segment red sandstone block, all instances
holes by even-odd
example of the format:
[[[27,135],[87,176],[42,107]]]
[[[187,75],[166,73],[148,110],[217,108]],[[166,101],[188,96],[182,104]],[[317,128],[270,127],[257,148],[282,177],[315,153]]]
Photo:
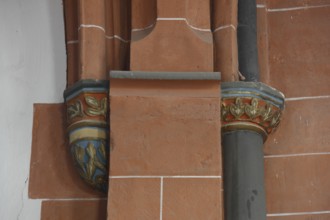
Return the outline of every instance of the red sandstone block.
[[[265,154],[268,155],[294,154],[307,153],[330,152],[330,128],[329,124],[330,118],[330,98],[325,98],[319,99],[293,101],[286,101],[286,108],[279,126],[275,133],[270,135],[265,144]]]
[[[141,178],[127,178],[123,179],[110,179],[109,187],[108,218],[110,220],[152,220],[159,219],[160,215],[160,178],[149,178],[145,179]]]
[[[132,29],[142,29],[152,26],[150,25],[155,25],[157,17],[157,1],[153,0],[133,0],[131,1],[132,5]]]
[[[111,112],[110,120],[111,134],[110,175],[210,175],[221,175],[220,127],[220,106],[218,98],[153,97],[125,96],[111,96],[110,100]]]
[[[114,11],[110,12],[113,16],[113,25],[110,29],[114,29],[114,34],[117,36],[121,37],[122,39],[129,40],[130,33],[131,31],[130,27],[131,19],[130,15],[131,11],[130,0],[113,0],[113,10]]]
[[[185,21],[179,20],[181,21],[157,21],[157,24],[151,33],[142,40],[131,42],[131,58],[130,69],[134,71],[213,71],[213,55],[212,34],[209,32],[202,34],[194,31],[187,25]]]
[[[184,220],[182,219],[197,220],[205,219],[214,220],[219,220],[223,219],[222,202],[222,193],[221,195],[222,188],[221,183],[222,179],[183,179],[185,178],[171,179],[173,178],[167,179],[165,177],[163,184],[163,220]]]
[[[106,13],[105,14],[105,24],[104,22],[106,34],[108,36],[113,36],[114,34],[114,17],[113,10],[114,10],[113,0],[109,1],[104,1],[104,9]]]
[[[232,25],[236,27],[237,23],[237,0],[215,0],[213,4],[214,4],[212,8],[213,12],[213,25],[212,29],[215,30],[220,27],[226,26],[228,25]]]
[[[185,8],[186,1],[178,0],[157,0],[157,16],[161,18],[168,18],[166,17],[175,18],[180,18],[185,17],[185,12],[186,6]]]
[[[182,81],[184,80],[136,80],[132,79],[128,80],[114,79],[110,79],[110,96],[130,96],[153,97],[160,97],[164,96],[171,97],[179,97],[212,98],[219,98],[220,92],[219,82],[214,81],[200,80]],[[151,74],[157,74],[156,72]]]
[[[226,29],[219,30],[214,33],[214,42],[215,48],[214,46],[215,62],[215,71],[221,72],[222,81],[233,81],[238,80],[238,63],[237,44],[236,31],[231,27],[224,28]]]
[[[214,81],[149,80],[120,80],[112,79],[110,83],[110,107],[111,111],[110,118],[111,135],[110,172],[111,176],[134,175],[221,175],[220,121],[220,112],[219,83]]]
[[[105,72],[109,73],[112,70],[116,69],[117,70],[125,70],[129,69],[129,44],[128,42],[124,42],[116,38],[111,38],[113,39],[106,39],[106,67],[107,71]]]
[[[330,214],[300,214],[290,215],[290,214],[286,216],[276,216],[268,217],[267,220],[329,220],[330,218]]]
[[[296,10],[278,11],[276,12],[268,11],[269,57],[270,79],[269,81],[270,85],[280,90],[288,97],[299,97],[310,96],[329,95],[330,89],[330,76],[329,72],[330,66],[329,58],[330,44],[329,38],[330,34],[329,22],[330,16],[330,7],[320,7],[316,8],[302,9]]]
[[[188,23],[195,28],[205,29],[204,30],[204,31],[209,30],[211,27],[211,23],[210,19],[211,15],[211,1],[190,0],[185,0],[187,1],[182,1],[186,3],[185,6],[186,6],[185,15],[186,18]]]
[[[64,8],[65,27],[66,41],[69,41],[78,40],[78,9],[77,11],[78,5],[78,0],[63,0]]]
[[[267,209],[267,213],[285,213],[308,212],[313,212],[329,210],[330,192],[329,193],[330,177],[329,169],[330,161],[330,155],[310,155],[308,156],[297,156],[277,158],[266,158],[265,163],[265,181],[266,187]]]
[[[36,104],[34,107],[33,132],[29,185],[29,197],[34,199],[71,198],[98,198],[106,196],[90,188],[79,176],[77,171],[74,166],[72,158],[69,151],[69,147],[65,133],[66,128],[64,104]]]
[[[73,200],[69,201],[43,201],[41,211],[41,220],[105,220],[107,215],[107,201],[105,200],[81,201],[83,200]]]
[[[80,57],[79,61],[80,75],[81,79],[107,79],[107,74],[105,69],[106,67],[105,59],[106,53],[106,47],[105,42],[106,44],[105,34],[103,30],[96,28],[81,28],[79,32],[80,36],[79,53]]]
[[[91,1],[85,0],[80,0],[79,3],[79,20],[80,24],[90,24],[97,25],[103,27],[104,27],[105,20],[104,13],[105,1],[103,0],[95,0]]]
[[[325,6],[330,4],[330,1],[328,0],[303,0],[305,1],[297,0],[289,0],[291,1],[283,0],[267,0],[267,7],[270,8],[282,9],[289,8],[300,7],[319,6],[325,5]]]
[[[268,84],[269,78],[269,58],[268,37],[268,26],[267,17],[268,15],[266,6],[261,8],[257,8],[257,31],[258,51],[259,67],[260,81],[264,82],[264,83]]]
[[[71,44],[67,44],[67,85],[70,86],[72,85],[79,80],[78,64],[79,62],[79,44],[77,43],[73,43]]]

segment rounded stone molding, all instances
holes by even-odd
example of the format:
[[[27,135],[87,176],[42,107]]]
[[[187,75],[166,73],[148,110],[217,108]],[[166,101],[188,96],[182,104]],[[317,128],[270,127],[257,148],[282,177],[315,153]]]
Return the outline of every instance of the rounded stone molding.
[[[242,82],[238,81],[236,82],[225,82],[221,84],[222,97],[221,100],[221,111],[222,133],[237,130],[249,130],[254,131],[263,136],[264,141],[266,140],[268,135],[274,131],[280,123],[282,112],[284,108],[285,97],[281,92],[271,87],[259,82]]]
[[[79,173],[83,180],[96,189],[106,192],[108,185],[108,154],[109,150],[108,141],[109,132],[108,123],[108,81],[88,80],[82,80],[65,90],[64,95],[67,113],[67,130],[70,148],[73,159]]]

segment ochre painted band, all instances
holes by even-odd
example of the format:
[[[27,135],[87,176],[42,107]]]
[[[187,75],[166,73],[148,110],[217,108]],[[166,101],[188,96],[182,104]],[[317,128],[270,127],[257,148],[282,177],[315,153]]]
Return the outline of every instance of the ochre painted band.
[[[253,131],[258,133],[263,137],[264,141],[266,140],[268,135],[264,128],[253,123],[245,122],[233,122],[223,125],[222,126],[222,133],[233,131],[242,130],[246,130]]]
[[[87,138],[94,138],[105,139],[107,138],[107,134],[106,129],[96,128],[81,128],[76,130],[75,130],[70,133],[69,136],[69,140],[70,144],[76,141],[77,140]]]

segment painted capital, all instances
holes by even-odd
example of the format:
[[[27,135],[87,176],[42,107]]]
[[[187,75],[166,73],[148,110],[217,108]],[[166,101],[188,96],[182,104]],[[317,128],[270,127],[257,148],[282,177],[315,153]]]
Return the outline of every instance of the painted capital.
[[[67,131],[69,139],[70,150],[79,173],[83,180],[96,189],[106,192],[108,184],[108,154],[109,150],[108,141],[109,130],[108,125],[108,81],[86,80],[81,80],[64,92],[64,96],[66,104],[67,116]]]
[[[238,130],[247,130],[254,131],[262,135],[264,141],[267,139],[268,135],[272,133],[279,125],[284,107],[285,98],[282,93],[271,87],[259,82],[225,82],[221,84],[222,89],[221,108],[222,133]]]

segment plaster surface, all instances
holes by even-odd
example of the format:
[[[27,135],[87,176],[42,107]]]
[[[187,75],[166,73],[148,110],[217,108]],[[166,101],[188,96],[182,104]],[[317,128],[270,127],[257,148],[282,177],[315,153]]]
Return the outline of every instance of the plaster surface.
[[[62,0],[0,0],[0,80],[1,84],[0,107],[0,188],[0,219],[9,220],[19,219],[24,220],[40,219],[40,200],[28,200],[28,183],[31,147],[33,107],[33,103],[57,103],[63,101],[62,96],[66,81],[66,60]]]

